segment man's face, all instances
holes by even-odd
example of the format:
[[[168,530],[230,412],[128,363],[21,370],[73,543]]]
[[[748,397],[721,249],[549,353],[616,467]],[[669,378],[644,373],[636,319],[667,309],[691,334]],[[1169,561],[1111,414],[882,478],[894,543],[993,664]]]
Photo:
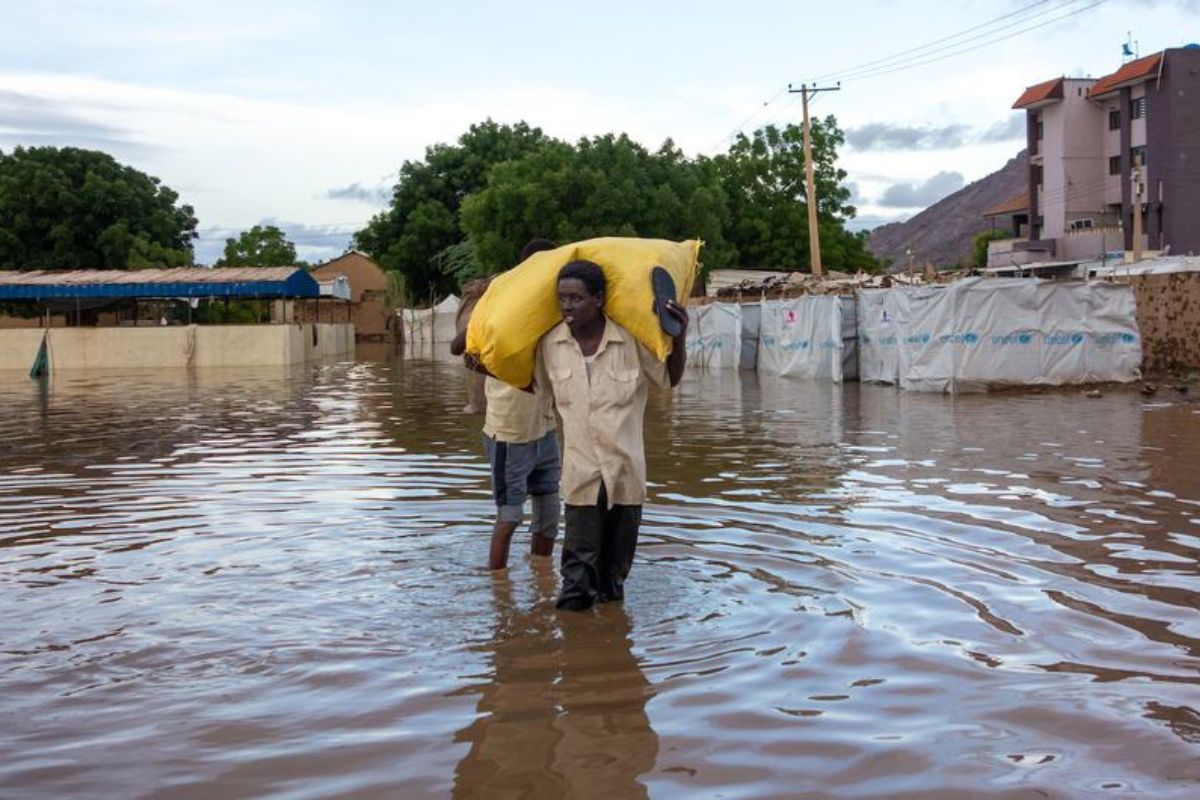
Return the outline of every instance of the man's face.
[[[588,292],[586,285],[579,278],[564,278],[558,282],[557,289],[558,304],[564,321],[572,331],[580,330],[595,322],[601,315],[603,293],[594,294]]]

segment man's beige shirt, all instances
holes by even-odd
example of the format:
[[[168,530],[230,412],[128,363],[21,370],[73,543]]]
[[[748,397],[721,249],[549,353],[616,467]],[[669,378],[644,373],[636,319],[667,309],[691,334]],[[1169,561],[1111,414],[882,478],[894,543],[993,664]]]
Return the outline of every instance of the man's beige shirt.
[[[551,388],[555,407],[562,418],[564,446],[561,485],[563,501],[570,505],[595,505],[602,482],[606,488],[609,505],[643,505],[646,494],[646,477],[643,424],[648,384],[666,388],[670,387],[667,368],[621,326],[609,319],[601,342],[594,356],[590,383],[585,358],[566,324],[560,323],[543,337],[538,346],[534,385]]]
[[[502,381],[489,376],[485,380],[486,409],[485,414],[484,433],[496,441],[514,444],[531,442],[540,439],[555,428],[556,422],[551,399],[547,391],[526,392],[512,387]]]

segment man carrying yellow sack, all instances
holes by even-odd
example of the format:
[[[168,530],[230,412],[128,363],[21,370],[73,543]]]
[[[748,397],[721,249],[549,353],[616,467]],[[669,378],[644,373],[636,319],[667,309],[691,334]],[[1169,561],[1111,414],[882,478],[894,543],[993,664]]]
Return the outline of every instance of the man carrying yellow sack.
[[[535,356],[534,386],[540,393],[549,389],[563,424],[564,450],[561,491],[566,504],[561,587],[557,608],[582,611],[599,602],[623,600],[623,584],[631,569],[646,491],[643,421],[648,385],[677,386],[685,367],[687,312],[675,303],[669,275],[666,288],[656,284],[657,311],[664,331],[672,336],[673,346],[665,364],[659,361],[623,327],[604,315],[606,281],[602,269],[591,261],[572,261],[558,272],[557,295],[562,321],[541,338]]]

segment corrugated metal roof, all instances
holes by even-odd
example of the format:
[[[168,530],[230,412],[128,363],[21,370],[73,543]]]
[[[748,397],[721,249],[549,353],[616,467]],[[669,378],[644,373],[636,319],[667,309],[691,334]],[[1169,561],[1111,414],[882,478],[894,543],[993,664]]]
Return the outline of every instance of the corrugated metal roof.
[[[58,270],[18,271],[0,270],[0,299],[122,298],[215,297],[317,297],[320,293],[317,281],[303,270],[293,267],[191,268],[131,270]]]

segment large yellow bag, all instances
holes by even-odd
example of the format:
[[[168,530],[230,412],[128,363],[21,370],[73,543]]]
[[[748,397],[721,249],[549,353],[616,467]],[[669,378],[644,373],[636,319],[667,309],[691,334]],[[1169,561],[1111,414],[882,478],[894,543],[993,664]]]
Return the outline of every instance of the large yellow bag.
[[[678,304],[683,305],[695,282],[700,240],[677,242],[653,239],[606,237],[579,242],[534,254],[515,268],[495,277],[471,314],[467,331],[467,352],[476,357],[491,374],[513,386],[524,388],[531,383],[538,340],[562,319],[557,302],[557,274],[570,261],[589,260],[601,266],[606,278],[605,314],[620,324],[662,361],[671,353],[672,339],[662,332],[656,313],[650,275],[655,266],[663,266],[674,280]]]

